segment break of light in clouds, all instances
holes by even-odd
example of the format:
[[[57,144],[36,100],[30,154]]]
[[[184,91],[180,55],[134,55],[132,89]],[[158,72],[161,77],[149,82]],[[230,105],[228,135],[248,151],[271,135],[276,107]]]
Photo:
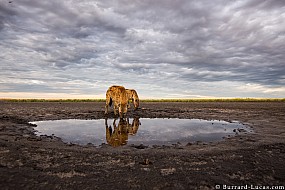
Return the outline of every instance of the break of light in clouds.
[[[51,0],[47,1],[31,0],[1,0],[0,8],[0,98],[104,98],[107,88],[114,84],[136,89],[141,98],[182,98],[217,97],[262,97],[281,98],[285,97],[285,0],[207,0],[203,1],[185,0],[142,0],[138,1],[132,0],[95,1],[91,0]]]

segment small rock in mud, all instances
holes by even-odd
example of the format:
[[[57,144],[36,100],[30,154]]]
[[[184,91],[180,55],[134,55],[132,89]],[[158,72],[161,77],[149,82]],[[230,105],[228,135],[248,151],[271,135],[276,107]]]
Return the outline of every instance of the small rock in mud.
[[[138,145],[136,145],[132,144],[131,147],[133,147],[137,149],[145,149],[149,147],[142,144]]]
[[[139,162],[139,164],[144,165],[152,165],[153,163],[148,159],[144,159],[143,162]]]
[[[161,169],[160,172],[162,176],[165,176],[173,174],[177,171],[176,170],[175,168],[168,168],[166,169]]]

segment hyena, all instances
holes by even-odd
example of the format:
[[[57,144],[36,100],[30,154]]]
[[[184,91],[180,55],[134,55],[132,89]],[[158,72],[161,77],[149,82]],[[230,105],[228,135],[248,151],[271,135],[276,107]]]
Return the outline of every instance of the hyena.
[[[113,103],[114,110],[114,114],[117,115],[117,108],[121,119],[127,113],[128,105],[128,99],[126,89],[122,86],[110,86],[106,93],[106,99],[105,114],[109,113],[108,112],[108,106],[111,106]]]
[[[137,132],[139,128],[139,124],[140,126],[141,124],[139,120],[139,118],[134,118],[131,125],[129,122],[129,119],[127,119],[128,125],[128,134],[131,135],[135,135]]]
[[[139,98],[137,92],[133,89],[126,89],[127,95],[129,100],[133,100],[132,101],[133,104],[134,106],[135,111],[139,106]],[[128,108],[130,108],[130,106],[128,103]]]
[[[126,119],[124,118],[120,118],[119,122],[116,126],[116,119],[114,119],[113,126],[113,130],[111,126],[111,124],[108,128],[107,119],[105,119],[106,133],[106,140],[108,144],[114,147],[122,146],[127,144],[128,138],[128,131],[129,125]]]

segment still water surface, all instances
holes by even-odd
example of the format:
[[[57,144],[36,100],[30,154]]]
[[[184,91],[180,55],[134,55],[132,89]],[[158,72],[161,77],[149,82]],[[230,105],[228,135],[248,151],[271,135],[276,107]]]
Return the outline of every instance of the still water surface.
[[[132,118],[128,119],[116,119],[80,120],[75,119],[61,120],[55,120],[30,122],[37,125],[35,128],[37,135],[53,135],[61,138],[64,142],[84,145],[91,143],[97,146],[103,143],[109,144],[114,147],[130,144],[139,145],[141,144],[146,145],[170,145],[178,143],[184,145],[190,142],[202,141],[203,142],[210,142],[219,141],[226,137],[234,135],[239,131],[245,132],[250,130],[248,127],[238,122],[230,122],[214,120],[188,119],[180,119],[176,118],[168,119],[157,118],[153,119],[147,118]]]

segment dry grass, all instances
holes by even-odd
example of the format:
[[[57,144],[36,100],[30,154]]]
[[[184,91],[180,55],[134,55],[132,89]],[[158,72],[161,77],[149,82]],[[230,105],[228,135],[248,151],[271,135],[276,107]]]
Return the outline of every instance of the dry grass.
[[[144,102],[285,102],[285,98],[207,98],[203,99],[205,98],[199,99],[201,98],[197,99],[143,99],[139,101]],[[13,102],[105,102],[105,99],[0,99],[0,101]]]

